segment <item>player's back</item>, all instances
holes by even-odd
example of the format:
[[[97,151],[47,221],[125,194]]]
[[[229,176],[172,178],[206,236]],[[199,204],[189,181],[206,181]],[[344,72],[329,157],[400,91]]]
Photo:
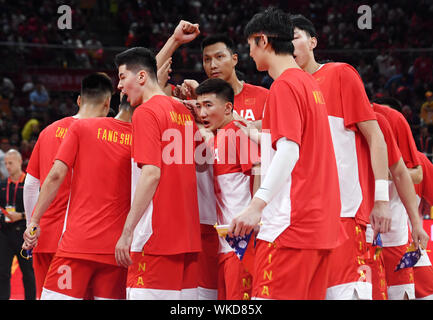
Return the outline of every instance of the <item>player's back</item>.
[[[234,96],[234,110],[242,117],[250,121],[254,121],[262,119],[264,106],[266,101],[269,90],[263,87],[244,83],[241,92]]]
[[[321,89],[325,99],[338,169],[342,206],[341,217],[353,217],[357,215],[365,223],[369,222],[369,214],[372,208],[368,205],[371,201],[362,201],[373,197],[366,187],[362,187],[369,183],[371,172],[369,146],[357,127],[357,123],[370,120],[376,120],[376,116],[365,92],[361,78],[353,67],[345,63],[326,63],[317,71],[313,74]]]
[[[388,121],[394,135],[397,144],[402,154],[405,164],[408,168],[412,168],[421,164],[418,158],[416,144],[410,127],[407,121],[403,115],[398,111],[388,106],[373,103],[373,109],[377,112],[385,116]]]
[[[40,185],[42,185],[51,168],[57,152],[61,144],[64,139],[71,124],[77,120],[75,117],[67,117],[56,121],[46,127],[40,134],[29,161],[27,168],[27,173],[40,180]],[[40,226],[44,231],[38,241],[38,245],[34,251],[37,252],[55,252],[57,248],[58,242],[62,231],[64,220],[69,198],[71,173],[69,171],[58,191],[56,197],[45,212],[40,222]]]
[[[120,235],[125,219],[130,207],[130,197],[131,165],[130,161],[132,138],[132,127],[130,123],[111,118],[104,118],[81,119],[72,125],[65,140],[62,144],[56,158],[67,164],[72,173],[70,202],[65,225],[65,231],[62,237],[61,250],[65,251],[85,253],[114,253],[115,242]]]

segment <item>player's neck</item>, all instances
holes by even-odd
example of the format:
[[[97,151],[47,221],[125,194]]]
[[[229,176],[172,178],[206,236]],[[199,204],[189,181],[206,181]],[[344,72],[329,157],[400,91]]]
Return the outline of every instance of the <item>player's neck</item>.
[[[166,95],[163,91],[158,84],[153,83],[149,83],[146,87],[147,88],[143,91],[142,98],[142,103],[146,102],[154,96],[157,95],[161,95],[166,96]]]
[[[234,71],[232,75],[228,81],[228,82],[232,87],[235,95],[239,94],[242,90],[244,85],[244,81],[240,81],[237,77],[235,71]]]
[[[132,108],[124,109],[122,108],[116,116],[115,119],[126,122],[132,122]]]
[[[301,69],[297,64],[294,59],[292,55],[279,55],[275,54],[270,57],[269,62],[268,74],[269,74],[271,78],[275,80],[276,79],[286,70],[290,68]]]
[[[80,107],[79,111],[75,116],[76,118],[81,119],[92,118],[101,116],[101,111],[99,107],[85,104],[82,104]]]
[[[231,113],[231,114],[225,117],[223,122],[220,125],[218,129],[217,127],[217,130],[222,129],[226,126],[231,122],[234,120],[233,113]]]
[[[320,67],[322,65],[317,62],[316,62],[314,58],[313,58],[309,60],[309,61],[303,69],[305,71],[309,73],[310,74],[314,74]]]

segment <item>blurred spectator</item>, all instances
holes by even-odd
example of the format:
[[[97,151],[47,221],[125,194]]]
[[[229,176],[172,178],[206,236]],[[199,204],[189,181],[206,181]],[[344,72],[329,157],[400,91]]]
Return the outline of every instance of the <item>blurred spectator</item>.
[[[85,44],[90,61],[91,65],[96,66],[101,66],[103,63],[104,52],[102,44],[97,38],[95,34],[92,34],[91,38],[86,41]]]
[[[424,153],[430,160],[432,160],[433,140],[433,125],[425,125],[420,128],[420,133],[416,139],[415,138],[416,145],[419,151]]]
[[[432,81],[432,77],[433,63],[431,57],[424,53],[419,57],[414,60],[414,75],[416,79],[421,81],[422,82],[428,82]]]
[[[411,129],[413,136],[415,137],[419,135],[419,131],[421,126],[421,121],[417,113],[413,112],[411,108],[407,105],[404,105],[401,111],[404,116],[408,122],[409,125]]]
[[[10,78],[4,77],[0,77],[0,96],[5,99],[12,99],[14,96],[14,92],[15,88],[14,84]]]
[[[2,138],[0,141],[0,180],[2,179],[6,179],[9,175],[4,162],[5,153],[10,149],[9,140],[6,138]]]
[[[28,142],[31,138],[36,137],[39,135],[40,129],[40,122],[37,118],[35,114],[33,113],[31,118],[27,122],[24,126],[21,132],[22,140],[24,140]]]
[[[426,100],[421,106],[420,117],[423,123],[428,125],[433,124],[433,92],[428,90],[425,94]]]
[[[42,82],[38,80],[35,84],[35,88],[30,92],[29,98],[31,105],[30,104],[30,109],[31,111],[42,112],[47,111],[47,109],[49,105],[50,98],[48,93]]]

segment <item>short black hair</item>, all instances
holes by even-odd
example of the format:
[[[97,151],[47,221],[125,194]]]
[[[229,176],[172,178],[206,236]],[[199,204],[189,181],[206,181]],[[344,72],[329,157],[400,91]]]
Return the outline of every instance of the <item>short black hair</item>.
[[[293,25],[290,19],[290,15],[277,8],[271,7],[262,12],[255,14],[247,24],[244,30],[244,35],[248,38],[257,33],[262,33],[268,36],[268,40],[276,54],[289,54],[293,55],[294,49],[292,42],[294,35]],[[254,40],[258,43],[258,39]]]
[[[234,91],[231,85],[227,82],[221,79],[217,78],[212,78],[204,81],[197,87],[195,91],[197,96],[210,93],[215,93],[217,97],[218,97],[225,101],[229,102],[234,103]]]
[[[155,55],[149,49],[142,47],[134,47],[124,51],[120,53],[115,56],[115,64],[118,69],[120,65],[125,65],[127,69],[132,71],[136,73],[140,70],[145,69],[155,81],[157,78],[157,67]]]
[[[81,91],[80,95],[81,95],[83,99],[100,99],[107,95],[112,95],[114,91],[113,84],[111,79],[106,73],[100,72],[96,72],[98,73],[93,73],[86,76],[82,79],[81,86]]]
[[[291,15],[290,18],[292,22],[294,28],[297,28],[304,31],[309,34],[310,37],[314,37],[317,38],[318,36],[315,28],[312,22],[304,16],[300,14],[295,14],[297,15]]]
[[[225,44],[227,48],[232,52],[230,53],[235,53],[235,48],[233,40],[231,38],[224,34],[216,34],[208,36],[202,40],[201,45],[201,50],[203,51],[206,47],[220,42]]]
[[[379,97],[373,99],[372,102],[377,104],[386,105],[400,112],[402,111],[402,103],[397,99],[393,97]]]

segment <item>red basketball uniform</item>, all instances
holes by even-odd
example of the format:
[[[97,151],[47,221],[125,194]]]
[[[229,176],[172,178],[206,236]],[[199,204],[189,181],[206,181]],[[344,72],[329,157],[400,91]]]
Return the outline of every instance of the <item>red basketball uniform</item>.
[[[273,275],[270,279],[266,277],[267,271],[265,261],[257,260],[257,255],[265,258],[268,244],[258,245],[256,249],[256,266],[254,274],[253,293],[257,298],[284,299],[325,298],[326,289],[328,282],[327,275],[329,252],[340,244],[342,240],[340,217],[341,206],[336,163],[324,98],[320,89],[313,77],[301,70],[292,68],[284,71],[272,84],[265,108],[262,126],[261,151],[261,166],[262,180],[265,176],[275,153],[276,142],[283,137],[299,145],[299,158],[288,179],[282,188],[262,211],[262,223],[257,238],[267,243],[275,242],[281,264],[273,265]],[[308,268],[309,274],[300,279],[297,272],[284,272],[290,267],[292,271],[294,266],[285,266],[295,252],[297,257],[296,270],[302,270],[305,264],[314,263]],[[317,252],[319,258],[310,263],[307,252]],[[302,283],[295,292],[289,289],[291,283]],[[277,274],[282,273],[287,277],[282,285]],[[287,290],[272,290],[272,287],[285,286]]]
[[[263,87],[244,83],[241,92],[234,96],[234,110],[242,117],[247,120],[252,121],[261,120],[263,115],[263,111],[269,90]]]
[[[215,158],[214,167],[214,185],[217,204],[217,220],[219,225],[229,225],[234,217],[247,207],[251,200],[252,196],[252,187],[254,177],[252,171],[253,165],[260,162],[259,152],[257,144],[249,139],[240,128],[235,125],[235,121],[232,121],[225,126],[217,131],[216,137],[211,141]],[[251,295],[251,286],[246,285],[252,283],[252,270],[248,270],[249,266],[244,264],[234,253],[234,251],[223,237],[219,237],[219,247],[218,300],[231,300],[250,299]],[[249,249],[251,250],[253,245],[251,240]]]
[[[152,299],[157,292],[164,291],[159,297],[169,299],[180,298],[186,290],[197,291],[198,283],[197,254],[201,251],[200,224],[198,206],[196,172],[194,158],[195,145],[201,138],[195,140],[197,129],[191,113],[179,102],[170,97],[160,95],[156,95],[141,105],[134,111],[133,120],[133,139],[132,157],[133,161],[132,178],[132,193],[134,195],[137,181],[143,165],[152,165],[161,169],[161,176],[156,190],[151,202],[135,228],[131,247],[132,257],[140,255],[144,258],[151,256],[155,258],[152,262],[155,268],[166,270],[166,264],[170,264],[174,261],[180,262],[179,270],[197,269],[192,273],[196,279],[185,279],[181,277],[176,282],[164,284],[163,288],[152,285],[159,281],[156,273],[148,273],[149,279],[139,280],[142,275],[140,269],[140,263],[146,262],[136,258],[128,271],[128,299]],[[169,256],[180,257],[172,260]]]
[[[83,298],[85,294],[85,289],[91,287],[98,298],[110,298],[115,299],[126,298],[126,269],[118,266],[114,256],[115,245],[122,232],[124,223],[130,207],[130,194],[132,128],[130,123],[110,118],[100,118],[82,119],[76,122],[69,128],[67,136],[61,145],[55,158],[65,163],[72,172],[71,188],[68,208],[65,220],[64,230],[53,264],[58,260],[68,267],[72,278],[77,279],[83,276],[84,269],[93,276],[81,280],[81,286],[59,286],[59,279],[63,274],[55,268],[50,268],[45,283],[42,298],[54,297],[63,298],[68,297]],[[109,270],[113,275],[112,280],[95,282],[100,276]],[[112,282],[116,282],[117,289],[116,293],[111,289]],[[82,267],[88,260],[92,267]]]
[[[55,198],[43,215],[40,221],[40,226],[43,231],[39,237],[37,246],[33,249],[33,265],[36,283],[37,295],[38,299],[41,294],[43,285],[49,266],[58,246],[63,227],[65,215],[69,198],[70,188],[71,172],[68,172]],[[67,117],[54,122],[45,128],[40,134],[31,155],[27,168],[27,173],[38,179],[42,185],[51,168],[59,147],[65,136],[71,124],[77,120],[75,117]]]

